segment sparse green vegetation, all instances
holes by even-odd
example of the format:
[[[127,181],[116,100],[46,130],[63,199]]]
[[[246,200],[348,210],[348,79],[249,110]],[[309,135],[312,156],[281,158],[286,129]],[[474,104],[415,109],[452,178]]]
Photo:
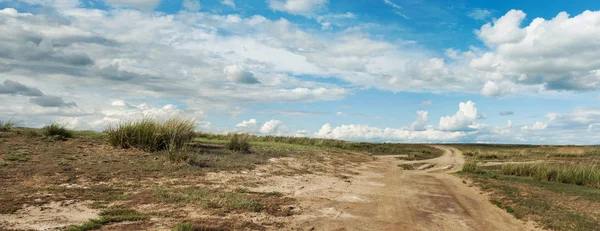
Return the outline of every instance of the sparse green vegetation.
[[[187,222],[185,223],[180,223],[176,224],[174,228],[170,230],[175,231],[195,231],[196,229],[192,224],[192,223]]]
[[[186,143],[193,139],[194,133],[195,123],[191,120],[180,118],[172,118],[164,122],[148,118],[133,122],[123,122],[115,126],[109,128],[105,131],[108,135],[109,141],[111,145],[124,149],[135,148],[151,152],[166,150],[171,151],[177,151],[183,149]]]
[[[162,189],[157,189],[153,190],[153,195],[157,202],[162,203],[173,203],[194,204],[198,204],[206,208],[217,208],[226,211],[239,210],[257,212],[261,211],[263,209],[263,205],[257,200],[246,193],[238,192],[222,192],[199,187],[189,187],[187,188],[170,190]]]
[[[63,140],[74,137],[73,136],[73,132],[65,127],[65,125],[60,124],[56,122],[52,122],[51,124],[45,126],[41,129],[42,135],[48,139],[53,141],[58,140]]]
[[[246,153],[250,153],[250,144],[248,140],[249,135],[245,134],[233,134],[229,139],[226,145],[226,148],[231,151],[238,152]]]
[[[93,230],[98,229],[105,225],[112,223],[122,222],[129,221],[140,221],[149,219],[149,216],[141,214],[136,211],[131,209],[115,208],[116,209],[111,209],[103,211],[100,218],[90,220],[82,225],[69,227],[65,230],[70,231],[82,231]]]
[[[7,121],[4,121],[0,120],[0,132],[7,132],[11,130],[18,122],[11,119]]]

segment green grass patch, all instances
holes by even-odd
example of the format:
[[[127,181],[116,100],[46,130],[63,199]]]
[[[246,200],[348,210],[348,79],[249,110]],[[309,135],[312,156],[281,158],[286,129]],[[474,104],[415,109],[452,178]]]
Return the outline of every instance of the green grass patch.
[[[222,192],[199,187],[190,187],[188,188],[167,190],[165,189],[157,189],[153,190],[154,199],[160,203],[198,204],[205,208],[217,208],[226,211],[233,211],[238,210],[245,211],[258,212],[262,210],[263,206],[259,200],[255,199],[246,193],[236,192]]]
[[[82,231],[93,230],[101,228],[102,226],[114,223],[129,221],[141,221],[150,219],[148,215],[141,214],[136,211],[131,209],[119,208],[112,208],[104,211],[100,213],[100,218],[90,220],[82,225],[75,226],[71,226],[66,229],[68,231]]]

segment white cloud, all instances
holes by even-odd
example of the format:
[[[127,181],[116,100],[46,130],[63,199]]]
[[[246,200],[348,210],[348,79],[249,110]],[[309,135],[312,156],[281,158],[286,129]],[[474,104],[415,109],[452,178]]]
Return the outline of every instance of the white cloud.
[[[465,102],[461,102],[459,105],[459,110],[455,115],[451,116],[447,116],[441,117],[439,123],[438,127],[440,130],[453,131],[468,129],[469,125],[472,125],[476,120],[478,116],[477,109],[474,102],[470,101]]]
[[[507,124],[507,128],[511,128],[513,124],[514,123],[510,120],[508,120]]]
[[[415,122],[412,123],[410,127],[410,130],[415,131],[422,131],[426,130],[426,126],[429,119],[427,111],[417,111],[417,114],[418,116]]]
[[[448,132],[432,130],[420,131],[411,131],[402,129],[384,128],[371,127],[366,125],[353,124],[349,125],[343,125],[333,128],[332,128],[330,124],[324,124],[318,132],[314,134],[315,137],[347,140],[356,141],[360,140],[383,141],[408,142],[420,142],[443,141],[450,141],[457,140],[466,136],[467,134],[463,132]]]
[[[197,0],[184,0],[182,4],[185,9],[191,11],[199,11],[201,8],[202,7],[199,1]]]
[[[522,11],[518,10],[511,10],[500,18],[494,21],[493,26],[492,23],[488,23],[481,27],[481,29],[477,31],[477,35],[490,47],[494,47],[501,44],[508,43],[515,43],[520,41],[526,37],[526,33],[520,27],[521,22],[525,18],[526,14]]]
[[[153,10],[159,4],[161,0],[105,0],[107,3],[115,5],[126,6],[130,6],[145,10]],[[190,0],[186,0],[184,1],[188,1]]]
[[[468,12],[467,16],[468,16],[476,20],[485,20],[492,16],[492,12],[486,9],[475,8],[469,12]]]
[[[521,126],[521,130],[527,131],[532,130],[543,130],[547,128],[548,126],[548,124],[543,122],[537,121],[534,124],[530,125],[526,125],[522,127]]]
[[[600,85],[600,53],[595,51],[600,50],[600,43],[595,42],[594,38],[600,37],[600,11],[585,11],[578,15],[571,17],[565,12],[561,12],[552,19],[536,18],[532,20],[530,24],[524,27],[520,26],[526,16],[523,11],[511,10],[493,23],[485,24],[477,33],[478,37],[491,49],[473,59],[469,64],[472,68],[501,76],[505,80],[524,85],[541,85],[547,90],[573,90],[577,91],[598,89]]]
[[[431,100],[427,100],[427,101],[420,102],[422,103],[419,105],[424,106],[431,106],[432,105],[432,101]]]
[[[221,0],[221,4],[229,6],[233,8],[237,7],[236,6],[235,2],[233,1],[235,0]]]
[[[318,11],[324,9],[329,0],[268,0],[269,6],[273,10],[286,12],[291,14],[308,16],[313,15],[315,11]]]
[[[267,122],[260,128],[260,133],[265,134],[278,134],[279,130],[281,126],[282,122],[278,120],[271,120]]]
[[[256,84],[260,82],[254,76],[251,72],[250,72],[239,66],[235,65],[231,65],[224,68],[223,72],[227,75],[227,79],[228,79],[233,82],[237,83],[248,84]]]
[[[548,113],[545,115],[549,120],[551,122],[557,119],[562,117],[563,115],[559,113]]]
[[[501,88],[499,85],[492,81],[488,81],[484,86],[481,92],[482,95],[490,97],[495,97],[502,96],[506,94],[506,90]]]
[[[254,133],[255,133],[258,128],[258,123],[256,119],[248,119],[250,120],[245,120],[235,126],[235,130],[239,132]]]

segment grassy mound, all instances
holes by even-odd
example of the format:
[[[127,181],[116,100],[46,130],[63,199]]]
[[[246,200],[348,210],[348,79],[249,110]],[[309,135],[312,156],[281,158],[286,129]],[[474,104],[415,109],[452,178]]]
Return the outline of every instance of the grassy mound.
[[[73,132],[65,127],[66,126],[55,122],[51,123],[51,124],[47,125],[41,129],[42,135],[47,138],[49,139],[56,140],[64,140],[68,138],[72,138],[73,136]]]
[[[190,141],[194,135],[195,123],[191,120],[180,118],[172,118],[164,122],[153,119],[146,118],[138,121],[128,122],[124,122],[109,128],[104,132],[108,133],[109,141],[112,146],[125,149],[132,148],[136,148],[151,152],[167,150],[172,151],[182,149],[186,143]]]

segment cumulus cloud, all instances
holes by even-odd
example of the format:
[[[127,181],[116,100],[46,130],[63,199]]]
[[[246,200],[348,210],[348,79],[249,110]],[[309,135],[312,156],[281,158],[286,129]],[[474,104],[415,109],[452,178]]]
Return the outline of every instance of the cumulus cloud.
[[[482,90],[481,89],[481,94],[488,97],[501,97],[509,93],[510,89],[506,86],[501,85],[496,83],[492,81],[487,81],[489,82],[486,82]]]
[[[591,39],[600,36],[600,11],[586,11],[572,17],[565,12],[561,12],[552,19],[536,18],[532,20],[530,24],[524,27],[520,26],[527,15],[521,10],[511,10],[493,23],[484,24],[477,32],[477,36],[491,49],[470,61],[470,67],[498,76],[518,84],[529,85],[542,85],[547,90],[570,90],[577,91],[598,89],[600,78],[600,53],[591,51],[600,50],[600,44]]]
[[[258,127],[258,123],[256,119],[248,119],[250,120],[245,120],[235,126],[235,130],[239,132],[243,132],[252,133],[256,131]]]
[[[423,131],[427,129],[425,128],[429,119],[427,111],[417,111],[417,113],[418,117],[417,117],[416,121],[411,124],[410,129],[414,131]]]
[[[547,128],[548,126],[548,124],[543,122],[537,121],[534,124],[530,125],[526,125],[522,127],[521,126],[521,130],[527,131],[532,130],[543,130]]]
[[[260,133],[265,134],[277,134],[281,126],[282,122],[278,120],[271,120],[267,122],[260,128]]]
[[[108,3],[113,5],[124,6],[130,6],[145,10],[153,10],[160,2],[160,0],[104,0]],[[188,1],[190,0],[186,0],[184,1]]]
[[[438,127],[440,130],[451,131],[455,131],[468,129],[470,124],[471,125],[474,123],[478,117],[477,108],[475,107],[475,103],[471,101],[461,102],[459,105],[459,109],[455,115],[451,116],[447,116],[441,117],[439,123]]]
[[[231,65],[224,68],[223,72],[224,72],[229,80],[236,83],[247,84],[255,84],[259,83],[259,82],[254,75],[250,72],[239,66],[235,65]]]
[[[286,12],[291,14],[300,15],[312,15],[314,12],[325,8],[329,0],[268,0],[269,6],[273,10]]]
[[[432,130],[418,131],[411,131],[402,129],[384,128],[380,128],[357,124],[343,125],[334,128],[329,124],[324,124],[318,132],[314,134],[315,137],[346,140],[357,141],[361,140],[382,141],[409,142],[421,142],[444,141],[450,141],[457,140],[466,136],[466,132],[449,132]]]

